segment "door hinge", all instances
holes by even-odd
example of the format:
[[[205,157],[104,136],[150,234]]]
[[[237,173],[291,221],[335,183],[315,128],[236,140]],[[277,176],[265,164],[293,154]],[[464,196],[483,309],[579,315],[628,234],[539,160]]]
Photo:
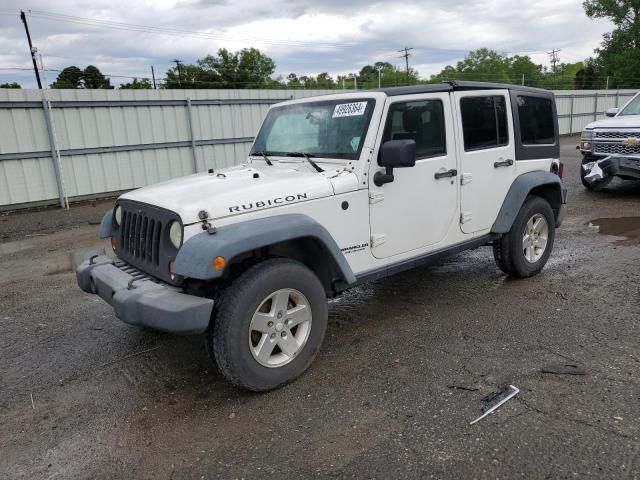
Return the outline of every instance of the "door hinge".
[[[470,173],[462,173],[460,179],[461,177],[461,185],[465,185],[471,183],[473,179],[473,175]]]
[[[373,248],[380,245],[384,244],[386,241],[386,235],[382,234],[375,234],[371,236],[371,247]]]
[[[468,222],[472,219],[472,212],[468,211],[462,211],[460,215],[460,223],[463,224],[467,223]]]
[[[378,203],[384,200],[384,191],[380,190],[376,190],[374,191],[370,191],[369,194],[369,203],[372,204]]]

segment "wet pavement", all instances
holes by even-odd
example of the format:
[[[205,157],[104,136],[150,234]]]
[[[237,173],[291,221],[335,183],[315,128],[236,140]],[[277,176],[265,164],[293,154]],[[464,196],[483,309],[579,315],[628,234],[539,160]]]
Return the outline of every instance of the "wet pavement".
[[[580,185],[575,139],[564,139],[562,152],[570,207],[548,266],[537,278],[511,281],[496,268],[489,247],[457,255],[434,267],[415,270],[353,289],[330,303],[330,324],[322,350],[309,372],[288,387],[263,395],[248,394],[230,387],[212,367],[201,337],[179,337],[135,329],[119,322],[105,303],[78,290],[72,272],[46,270],[52,258],[66,258],[77,248],[101,248],[94,224],[109,207],[107,203],[84,207],[75,219],[55,220],[41,213],[1,217],[0,228],[5,238],[19,243],[0,243],[0,263],[4,274],[0,280],[0,478],[294,478],[317,477],[364,478],[640,478],[640,251],[635,220],[612,220],[640,215],[640,185],[615,181],[602,192],[589,192]],[[472,426],[468,423],[481,414],[482,397],[510,382],[522,391],[490,416]],[[579,365],[587,375],[559,375],[540,372],[550,365]],[[42,221],[42,231],[29,226]]]

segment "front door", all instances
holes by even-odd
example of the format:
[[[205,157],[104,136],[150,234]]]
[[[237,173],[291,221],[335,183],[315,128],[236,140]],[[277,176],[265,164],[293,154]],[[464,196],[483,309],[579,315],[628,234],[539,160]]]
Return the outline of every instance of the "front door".
[[[370,199],[371,248],[375,258],[385,258],[437,244],[442,241],[456,219],[458,181],[456,169],[456,154],[453,132],[454,127],[450,96],[447,92],[397,97],[391,97],[385,106],[383,132],[382,138],[378,139],[369,177]],[[377,162],[380,145],[385,141],[411,138],[416,141],[416,162],[414,167],[393,169],[394,181],[378,187],[372,182],[375,172],[381,170]]]
[[[515,151],[513,135],[513,120],[510,105],[509,92],[505,90],[487,90],[483,91],[455,92],[454,97],[457,110],[458,146],[460,161],[461,204],[460,227],[463,233],[475,233],[489,230],[495,221],[504,199],[515,177]]]

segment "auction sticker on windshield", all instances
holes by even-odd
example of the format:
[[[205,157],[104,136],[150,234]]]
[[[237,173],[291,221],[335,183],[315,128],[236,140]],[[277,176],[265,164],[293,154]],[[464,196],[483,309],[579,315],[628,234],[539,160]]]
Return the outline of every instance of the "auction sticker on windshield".
[[[340,104],[336,105],[334,111],[332,118],[337,118],[355,116],[360,116],[364,115],[366,107],[368,102],[355,102],[357,103]]]

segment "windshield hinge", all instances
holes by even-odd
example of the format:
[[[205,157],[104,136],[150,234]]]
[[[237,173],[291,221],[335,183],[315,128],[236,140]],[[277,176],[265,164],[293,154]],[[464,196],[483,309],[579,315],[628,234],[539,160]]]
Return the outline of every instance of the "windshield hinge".
[[[373,234],[371,237],[371,247],[373,248],[380,245],[384,244],[386,241],[386,235],[382,234]]]
[[[369,203],[372,204],[378,203],[384,200],[384,191],[380,190],[375,190],[377,191],[370,191],[369,194]]]

